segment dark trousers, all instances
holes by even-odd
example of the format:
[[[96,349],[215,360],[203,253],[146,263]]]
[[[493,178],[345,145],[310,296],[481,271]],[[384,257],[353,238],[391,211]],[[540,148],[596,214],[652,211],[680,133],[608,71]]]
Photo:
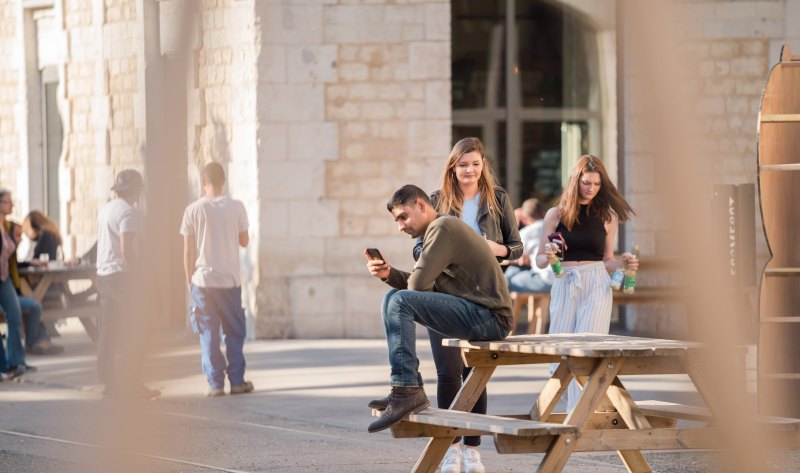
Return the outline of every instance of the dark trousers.
[[[129,273],[120,272],[105,276],[98,276],[96,281],[101,307],[101,314],[99,322],[99,337],[97,357],[97,368],[100,381],[107,387],[133,387],[141,384],[141,369],[143,358],[148,317],[139,309],[138,301],[145,296],[137,287],[137,280]]]
[[[433,330],[428,329],[429,338],[433,357],[437,372],[437,403],[439,408],[445,409],[449,408],[462,386],[462,380],[466,379],[471,369],[464,366],[461,356],[461,350],[458,348],[442,346],[443,335]],[[486,389],[484,389],[471,412],[486,415],[488,402]],[[467,436],[463,438],[465,445],[476,447],[480,445],[480,436]],[[456,438],[454,443],[458,442],[461,438]]]

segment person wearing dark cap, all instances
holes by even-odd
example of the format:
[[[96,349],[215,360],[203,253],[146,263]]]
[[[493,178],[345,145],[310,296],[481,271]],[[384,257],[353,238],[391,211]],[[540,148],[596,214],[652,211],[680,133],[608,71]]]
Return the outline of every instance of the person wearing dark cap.
[[[98,216],[97,259],[97,287],[101,304],[100,330],[97,365],[99,378],[104,385],[104,396],[151,399],[161,395],[158,391],[146,388],[141,381],[141,369],[143,354],[145,319],[137,310],[137,301],[143,296],[138,289],[139,284],[136,249],[141,232],[140,211],[136,208],[144,186],[141,174],[137,170],[127,169],[117,174],[112,190],[118,195],[101,209]]]

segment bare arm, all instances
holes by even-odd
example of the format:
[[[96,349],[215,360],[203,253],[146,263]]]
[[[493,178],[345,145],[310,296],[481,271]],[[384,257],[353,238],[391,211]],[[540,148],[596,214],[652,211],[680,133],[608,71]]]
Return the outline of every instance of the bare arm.
[[[195,270],[196,252],[196,248],[194,235],[184,235],[184,254],[183,259],[187,289],[191,289],[191,279]]]
[[[628,263],[629,269],[638,270],[638,261],[630,253],[626,252],[621,255],[621,260],[615,258],[614,253],[614,244],[615,242],[619,224],[617,215],[612,213],[612,217],[611,221],[605,224],[607,232],[603,260],[607,271],[614,272],[622,262]]]
[[[247,247],[249,243],[249,233],[246,231],[239,233],[239,243],[242,248]]]

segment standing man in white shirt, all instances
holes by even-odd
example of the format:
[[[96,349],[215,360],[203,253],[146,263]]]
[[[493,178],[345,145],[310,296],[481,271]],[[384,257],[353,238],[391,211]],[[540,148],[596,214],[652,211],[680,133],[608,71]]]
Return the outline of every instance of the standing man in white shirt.
[[[141,286],[141,268],[139,268],[138,241],[141,236],[141,218],[137,205],[144,186],[141,174],[137,170],[127,169],[119,172],[111,189],[117,194],[116,198],[106,204],[99,212],[97,234],[97,278],[96,283],[101,305],[97,366],[100,380],[105,384],[104,396],[150,399],[160,396],[160,392],[146,388],[142,383],[141,371],[144,352],[145,334],[148,327],[149,315],[144,313],[138,303],[143,297]]]
[[[208,385],[206,395],[214,397],[224,395],[224,381],[227,372],[231,395],[253,392],[253,383],[244,380],[245,364],[243,346],[246,333],[245,313],[242,306],[239,247],[246,247],[249,242],[247,215],[243,203],[222,194],[226,176],[220,163],[211,162],[202,169],[201,178],[204,195],[186,208],[180,231],[184,238],[184,264],[187,286],[191,294],[190,318],[193,329],[199,336],[201,348],[202,368],[207,377]],[[220,341],[225,342],[226,356],[222,355]],[[220,340],[220,328],[222,328],[222,340]]]

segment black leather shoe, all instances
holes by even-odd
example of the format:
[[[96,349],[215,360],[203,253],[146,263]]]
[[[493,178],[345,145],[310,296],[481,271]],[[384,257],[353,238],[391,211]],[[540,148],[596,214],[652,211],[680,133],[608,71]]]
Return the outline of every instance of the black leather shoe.
[[[391,399],[391,394],[384,398],[372,400],[368,403],[368,407],[374,409],[381,410],[385,410],[387,406]]]
[[[407,415],[418,412],[430,406],[430,403],[422,387],[393,387],[389,397],[389,401],[382,415],[368,427],[368,432],[377,432],[386,429],[402,420]]]

